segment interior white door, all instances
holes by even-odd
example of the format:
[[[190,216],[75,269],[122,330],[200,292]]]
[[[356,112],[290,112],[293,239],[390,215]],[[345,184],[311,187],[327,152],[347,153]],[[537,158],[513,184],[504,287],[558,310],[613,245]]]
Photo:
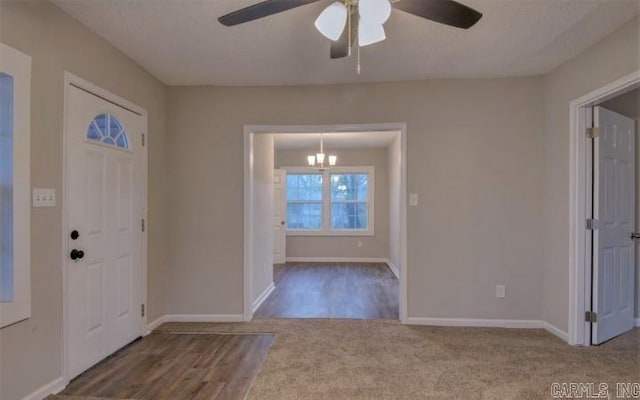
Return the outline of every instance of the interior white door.
[[[273,184],[274,189],[273,200],[273,221],[272,225],[273,229],[273,250],[274,258],[273,263],[278,264],[286,263],[286,171],[282,169],[275,169],[274,174]]]
[[[66,240],[67,245],[68,365],[70,377],[74,377],[142,334],[142,236],[143,154],[142,143],[143,117],[75,87],[71,86],[68,93],[66,112],[66,159],[65,164],[66,184],[67,224],[69,231]]]
[[[593,283],[593,308],[596,312],[596,322],[592,324],[592,344],[600,344],[634,327],[635,246],[632,234],[635,230],[635,173],[636,155],[635,120],[601,107],[594,107],[594,125],[601,130],[595,146],[594,167],[594,216],[599,226],[594,232]]]

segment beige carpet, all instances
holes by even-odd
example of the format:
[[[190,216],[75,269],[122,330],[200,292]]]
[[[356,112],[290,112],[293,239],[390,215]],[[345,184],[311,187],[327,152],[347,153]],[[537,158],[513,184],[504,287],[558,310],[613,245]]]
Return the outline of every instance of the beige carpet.
[[[249,400],[388,399],[550,399],[550,386],[554,382],[608,383],[615,399],[615,382],[640,382],[640,330],[635,330],[599,347],[574,348],[542,330],[525,330],[419,327],[403,326],[395,321],[336,320],[256,320],[249,323],[166,323],[156,331],[179,333],[276,333],[276,339],[248,396]]]
[[[253,400],[328,399],[537,399],[550,398],[550,387],[552,382],[580,382],[609,383],[615,395],[615,382],[640,382],[640,330],[636,330],[600,347],[584,348],[571,347],[545,331],[496,329],[421,327],[404,326],[396,321],[331,320],[256,320],[249,323],[215,324],[199,323],[195,324],[167,323],[157,329],[164,332],[275,333],[276,339],[247,399]]]

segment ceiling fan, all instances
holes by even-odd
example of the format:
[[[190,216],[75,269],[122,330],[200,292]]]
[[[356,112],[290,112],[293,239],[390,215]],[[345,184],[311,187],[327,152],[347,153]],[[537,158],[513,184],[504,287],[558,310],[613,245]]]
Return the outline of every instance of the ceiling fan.
[[[334,2],[325,8],[316,20],[315,26],[323,35],[332,41],[330,55],[332,59],[342,58],[351,55],[352,45],[357,44],[358,48],[370,45],[386,39],[384,24],[388,19],[393,8],[430,20],[459,28],[466,29],[470,28],[482,17],[481,13],[467,6],[452,0],[340,0]],[[226,26],[232,26],[248,22],[322,0],[266,0],[248,7],[243,8],[218,18],[219,22]]]

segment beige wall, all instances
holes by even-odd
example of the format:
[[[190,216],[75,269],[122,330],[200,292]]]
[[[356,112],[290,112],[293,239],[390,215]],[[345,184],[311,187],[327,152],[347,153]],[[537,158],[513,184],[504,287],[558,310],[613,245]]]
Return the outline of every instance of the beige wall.
[[[402,139],[399,135],[388,148],[387,158],[388,162],[389,198],[389,260],[395,267],[400,274],[402,269],[401,262],[401,233],[402,223],[401,219],[402,159]]]
[[[243,124],[334,124],[404,122],[408,124],[408,191],[420,194],[420,205],[408,208],[408,312],[411,317],[493,318],[539,319],[541,315],[542,266],[542,205],[544,157],[542,81],[536,77],[519,79],[431,81],[379,84],[290,87],[185,87],[169,89],[169,124],[171,152],[169,158],[171,244],[168,306],[171,313],[209,314],[242,313],[243,228],[239,220],[243,214],[242,161]],[[507,298],[495,299],[495,284],[507,284]]]
[[[165,218],[167,189],[166,172],[165,120],[166,112],[166,88],[137,65],[54,6],[45,1],[1,1],[0,6],[0,41],[32,56],[32,95],[31,177],[33,187],[55,187],[58,197],[56,208],[32,209],[32,317],[28,320],[0,330],[0,374],[2,382],[0,396],[2,400],[19,399],[62,375],[62,208],[62,130],[63,108],[63,71],[68,70],[149,110],[149,255],[148,303],[149,317],[153,318],[164,313],[167,260],[166,222]]]
[[[371,166],[375,167],[374,220],[374,236],[309,237],[291,235],[287,237],[287,246],[286,253],[287,257],[336,258],[388,258],[389,231],[388,226],[389,217],[388,204],[388,195],[387,148],[368,148],[366,149],[346,149],[326,150],[327,153],[338,155],[338,166]],[[276,166],[280,168],[285,167],[307,166],[305,157],[318,149],[310,149],[308,150],[282,150],[276,152]],[[362,247],[356,245],[361,241]]]
[[[273,200],[274,140],[273,135],[267,134],[254,135],[253,160],[253,174],[254,178],[253,195],[253,233],[254,237],[253,244],[252,283],[252,294],[251,298],[253,302],[268,288],[273,281]]]
[[[570,250],[569,201],[569,151],[570,147],[569,103],[573,100],[633,71],[640,69],[640,23],[636,18],[588,49],[577,57],[559,67],[544,77],[545,130],[544,169],[544,258],[542,262],[544,269],[544,280],[542,295],[544,320],[567,332],[568,328],[569,278],[568,278]]]

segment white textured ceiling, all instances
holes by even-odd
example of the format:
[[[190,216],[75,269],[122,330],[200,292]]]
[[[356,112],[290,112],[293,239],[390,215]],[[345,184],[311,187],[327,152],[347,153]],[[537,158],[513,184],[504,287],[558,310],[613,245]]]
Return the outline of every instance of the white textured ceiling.
[[[356,74],[356,57],[339,60],[329,60],[329,42],[313,27],[314,20],[332,0],[326,0],[235,27],[224,27],[216,21],[219,16],[260,1],[251,0],[53,0],[57,5],[121,50],[163,82],[170,85],[288,85],[410,80],[440,78],[479,78],[535,75],[545,73],[574,56],[639,13],[640,0],[458,0],[482,12],[484,16],[477,25],[466,31],[429,21],[395,10],[386,25],[388,40],[362,49],[362,74]]]
[[[335,149],[382,148],[388,147],[399,134],[399,132],[333,132],[324,134],[323,133],[325,150]],[[311,133],[289,133],[285,134],[274,134],[274,146],[276,150],[300,150],[319,149],[321,134]]]

